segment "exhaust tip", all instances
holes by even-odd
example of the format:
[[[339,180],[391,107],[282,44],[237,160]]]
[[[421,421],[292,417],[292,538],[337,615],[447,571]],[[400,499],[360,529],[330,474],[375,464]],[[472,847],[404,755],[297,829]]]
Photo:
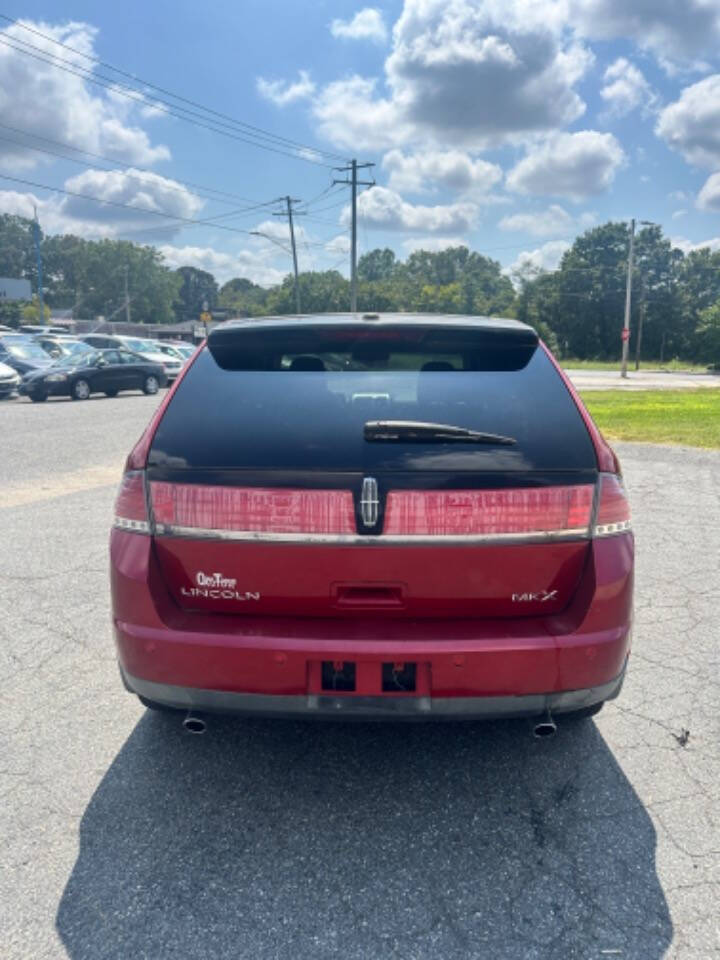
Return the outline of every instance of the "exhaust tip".
[[[545,739],[553,737],[557,731],[557,725],[548,711],[541,721],[537,722],[533,728],[533,736],[538,739]]]
[[[195,735],[203,735],[206,731],[206,724],[203,718],[195,714],[189,712],[183,721],[183,727],[187,733]]]

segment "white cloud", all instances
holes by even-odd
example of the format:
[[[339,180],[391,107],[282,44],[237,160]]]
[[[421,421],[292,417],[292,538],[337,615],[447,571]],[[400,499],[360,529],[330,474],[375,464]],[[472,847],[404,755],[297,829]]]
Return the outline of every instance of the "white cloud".
[[[684,89],[678,100],[664,108],[660,114],[655,130],[656,134],[667,142],[670,147],[680,152],[687,161],[698,166],[717,168],[720,164],[720,74],[714,74]]]
[[[720,236],[699,242],[694,242],[682,237],[671,237],[670,241],[673,247],[680,249],[683,253],[687,254],[700,249],[708,248],[713,252],[720,251]]]
[[[10,190],[6,191],[2,190],[0,194],[0,213],[23,217],[27,219],[34,219],[34,209],[37,208],[40,221],[45,229],[45,212],[46,202],[32,193],[23,193]]]
[[[505,269],[505,273],[521,277],[529,277],[543,271],[549,271],[556,270],[564,253],[570,248],[571,244],[563,240],[552,240],[533,250],[520,253],[514,263]]]
[[[600,91],[600,95],[608,105],[608,115],[620,117],[628,114],[640,106],[646,112],[654,109],[657,102],[657,97],[642,73],[637,67],[624,57],[619,57],[606,70],[604,74],[604,84]]]
[[[233,253],[218,251],[210,247],[186,246],[179,247],[167,244],[158,247],[168,266],[174,269],[184,266],[192,266],[212,273],[220,284],[236,277],[246,278],[263,286],[268,286],[282,282],[289,270],[279,269],[272,264],[266,251],[259,251],[243,249]]]
[[[311,80],[308,71],[300,70],[298,80],[292,83],[281,80],[269,80],[259,77],[256,82],[258,92],[263,98],[268,100],[277,106],[285,106],[296,101],[309,98],[314,94],[316,87],[315,83]]]
[[[701,189],[698,195],[696,205],[699,209],[713,212],[720,213],[720,171],[711,175],[707,180]]]
[[[412,126],[403,120],[396,106],[391,100],[374,97],[378,81],[374,79],[353,75],[345,79],[332,82],[320,90],[311,110],[318,122],[320,134],[337,145],[361,150],[369,150],[389,148],[408,141],[412,135]]]
[[[254,226],[253,230],[273,239],[285,243],[289,248],[290,242],[289,226],[283,217],[275,220],[269,219],[263,221]],[[303,225],[294,222],[294,231],[297,240],[307,239]]]
[[[395,190],[416,193],[430,192],[440,186],[464,194],[485,194],[502,179],[502,169],[497,165],[481,159],[473,159],[465,152],[458,150],[428,150],[412,154],[404,154],[400,149],[393,149],[384,156],[382,165],[389,173],[389,187]]]
[[[324,248],[327,253],[333,256],[346,255],[350,253],[350,239],[347,233],[343,233],[334,237],[325,244]]]
[[[461,236],[440,236],[438,237],[412,237],[407,239],[402,242],[402,246],[410,253],[420,250],[431,252],[440,252],[446,249],[467,245]]]
[[[688,212],[687,209],[678,209],[671,214],[671,219],[675,220],[679,219],[687,215]]]
[[[612,183],[616,171],[624,161],[625,157],[619,142],[612,134],[593,131],[557,134],[530,150],[522,160],[508,173],[506,181],[509,188],[523,194],[563,196],[576,200],[605,191]]]
[[[358,213],[361,223],[368,227],[392,231],[447,234],[465,234],[474,226],[477,217],[477,207],[471,203],[460,203],[430,206],[409,204],[396,192],[383,187],[376,187],[359,195],[358,201]],[[349,225],[350,211],[347,207],[342,210],[341,221],[343,226]]]
[[[367,39],[379,43],[387,42],[388,32],[381,11],[375,8],[364,8],[356,13],[350,21],[344,21],[340,19],[333,19],[329,29],[334,37],[349,39]]]
[[[586,227],[595,222],[596,216],[591,213],[584,213],[578,218],[571,215],[560,205],[552,204],[546,209],[541,211],[521,213],[505,216],[499,222],[500,229],[510,231],[522,231],[535,236],[547,236],[572,232],[579,226]]]
[[[112,238],[118,235],[117,227],[112,221],[103,223],[95,222],[87,222],[66,216],[63,212],[63,199],[56,194],[48,198],[38,197],[32,193],[22,193],[14,191],[0,191],[0,212],[32,219],[36,208],[43,233],[49,235],[72,232],[85,238],[94,239]]]
[[[573,87],[592,63],[593,54],[565,31],[562,5],[528,0],[484,0],[483,4],[459,0],[407,0],[393,31],[393,49],[384,66],[388,96],[376,96],[376,80],[355,76],[331,84],[322,90],[313,109],[322,133],[339,145],[363,149],[377,149],[426,140],[477,149],[522,140],[573,122],[585,111],[585,105]]]
[[[204,205],[204,200],[191,193],[187,188],[173,180],[159,175],[130,168],[110,171],[90,169],[65,181],[65,189],[107,201],[108,205],[74,196],[63,197],[58,206],[59,212],[67,219],[89,224],[95,223],[114,232],[128,235],[140,230],[147,241],[153,233],[159,236],[177,233],[182,227],[182,223],[162,220],[161,213],[171,217],[193,219]],[[134,209],[112,205],[122,204]]]
[[[583,36],[593,39],[607,39],[615,37],[632,40],[639,46],[656,54],[663,64],[681,61],[693,61],[704,55],[715,55],[720,44],[720,5],[714,0],[567,0],[567,19]]]
[[[152,173],[131,169],[110,171],[89,169],[65,181],[64,187],[69,191],[101,199],[103,203],[77,196],[68,196],[57,193],[38,200],[33,194],[10,191],[0,192],[0,212],[13,213],[27,217],[33,217],[33,204],[37,205],[43,231],[50,234],[70,233],[89,238],[128,238],[147,243],[155,239],[169,240],[183,228],[183,223],[172,217],[193,219],[205,203],[176,181]],[[168,214],[169,219],[146,211]]]
[[[60,141],[89,152],[111,154],[118,162],[147,165],[171,157],[168,148],[161,145],[153,146],[146,132],[132,123],[130,118],[138,107],[114,91],[99,95],[80,77],[39,60],[25,56],[3,43],[0,47],[0,113],[3,123],[23,130],[27,136],[8,135],[20,140],[21,144],[0,141],[0,158],[10,169],[26,169],[48,161],[47,156],[32,150],[30,144],[46,145],[33,140],[33,135]],[[88,66],[80,54],[94,55],[95,29],[84,23],[71,22],[59,27],[25,20],[22,22],[75,49],[78,53],[63,48],[63,58],[75,66]],[[57,55],[57,47],[49,40],[33,35],[32,43],[46,54]],[[28,34],[18,26],[12,24],[0,33],[11,40],[27,40]]]

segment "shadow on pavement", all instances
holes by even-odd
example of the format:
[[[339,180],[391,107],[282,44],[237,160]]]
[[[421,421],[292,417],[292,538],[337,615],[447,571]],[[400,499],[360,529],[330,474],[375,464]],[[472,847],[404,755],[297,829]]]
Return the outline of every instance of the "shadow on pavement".
[[[136,727],[96,791],[81,821],[79,855],[58,909],[57,928],[70,958],[323,958],[459,958],[588,960],[610,956],[660,960],[672,938],[672,924],[655,869],[655,834],[651,821],[592,721],[561,724],[555,740],[535,741],[524,723],[412,726],[309,724],[212,718],[206,736],[188,736],[175,718],[147,713]]]

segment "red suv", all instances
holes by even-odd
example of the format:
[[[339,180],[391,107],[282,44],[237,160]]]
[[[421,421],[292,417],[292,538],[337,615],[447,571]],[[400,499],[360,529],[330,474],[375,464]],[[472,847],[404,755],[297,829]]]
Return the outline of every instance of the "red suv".
[[[618,461],[535,330],[516,321],[476,318],[371,314],[234,321],[217,327],[177,380],[129,457],[117,501],[111,543],[113,622],[123,682],[149,707],[188,710],[188,726],[202,730],[202,712],[378,718],[538,717],[540,734],[553,731],[552,714],[595,712],[621,689],[629,651],[632,613],[633,537]]]

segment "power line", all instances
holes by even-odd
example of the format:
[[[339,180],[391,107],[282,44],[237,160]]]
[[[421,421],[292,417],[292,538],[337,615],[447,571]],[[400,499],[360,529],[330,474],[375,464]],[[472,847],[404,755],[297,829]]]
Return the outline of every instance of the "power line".
[[[250,206],[219,214],[214,215],[197,222],[205,222],[209,223],[219,219],[242,215],[273,205],[277,200],[273,200],[259,203],[255,203]],[[230,203],[228,201],[220,201],[212,197],[203,197],[198,194],[194,194],[180,188],[163,178],[165,188],[180,192],[187,196],[194,196],[200,199],[208,199],[218,202]],[[73,158],[64,156],[44,149],[30,146],[31,149],[84,166],[86,162]],[[0,136],[0,141],[19,144],[21,142],[10,138]],[[129,173],[131,168],[126,168],[121,172]],[[118,168],[115,168],[106,172],[116,172]],[[149,171],[139,171],[137,172],[152,173]],[[143,178],[138,178],[141,183]]]
[[[300,160],[330,169],[334,168],[330,165],[305,154],[309,153],[321,156],[321,152],[309,147],[299,146],[291,151],[287,148],[281,149],[282,144],[274,146],[256,139],[250,139],[251,135],[241,136],[228,124],[220,121],[203,122],[203,115],[154,99],[150,104],[161,112],[234,140],[248,144],[281,155]],[[142,93],[110,78],[96,76],[84,68],[75,65],[71,65],[54,54],[40,55],[46,52],[23,41],[11,38],[17,42],[40,52],[35,54],[11,43],[3,36],[0,43],[18,52],[120,95],[147,106],[149,101]]]
[[[169,220],[195,225],[209,225],[207,220],[190,218],[148,208],[106,199],[29,180],[10,176],[4,173],[0,173],[0,179],[16,183],[91,201],[104,205],[131,210],[136,213],[141,213],[159,217]],[[220,224],[211,224],[217,229],[246,235],[250,235],[251,231]]]
[[[129,165],[124,162],[113,158],[76,147],[70,144],[55,140],[8,125],[0,123],[0,128],[56,146],[112,165],[115,170],[119,164],[127,169],[131,168],[139,172],[159,176],[155,171],[135,165]],[[186,181],[173,177],[172,182],[168,182],[169,186],[177,184],[197,190],[218,194],[218,198],[210,196],[204,199],[217,199],[217,202],[227,203],[231,201],[240,202],[255,203],[252,199],[204,185]],[[86,163],[73,158],[64,156],[23,141],[10,138],[1,138],[13,142],[26,148],[51,155],[77,163]],[[266,205],[270,205],[275,201],[268,201]]]
[[[335,203],[325,206],[318,208],[312,208],[311,212],[314,214],[326,212],[326,211],[336,209],[342,206],[346,206],[348,205],[347,201],[344,197],[343,199]]]
[[[0,19],[56,45],[88,61],[120,75],[136,84],[141,84],[147,88],[154,90],[177,101],[197,108],[208,114],[230,122],[234,125],[253,132],[257,136],[296,148],[309,150],[314,153],[336,160],[346,161],[344,156],[318,148],[311,147],[306,144],[276,134],[208,107],[198,102],[180,95],[102,60],[95,56],[79,50],[16,19],[0,13]],[[42,50],[14,36],[13,39],[37,50]],[[142,99],[147,103],[147,98]]]
[[[335,185],[331,182],[328,186],[323,189],[324,190],[309,201],[304,201],[303,204],[306,209],[323,198],[329,193],[335,189]]]

